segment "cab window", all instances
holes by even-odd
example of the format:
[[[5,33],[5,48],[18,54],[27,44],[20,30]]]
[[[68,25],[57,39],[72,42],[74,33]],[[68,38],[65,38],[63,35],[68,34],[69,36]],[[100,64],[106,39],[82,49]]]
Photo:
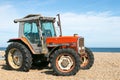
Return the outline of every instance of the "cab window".
[[[32,43],[35,44],[40,42],[40,40],[39,31],[36,23],[34,22],[25,22],[24,25],[24,34],[27,39]]]
[[[48,37],[55,37],[56,35],[54,27],[53,22],[46,21],[42,21],[41,23],[42,31],[43,36]]]

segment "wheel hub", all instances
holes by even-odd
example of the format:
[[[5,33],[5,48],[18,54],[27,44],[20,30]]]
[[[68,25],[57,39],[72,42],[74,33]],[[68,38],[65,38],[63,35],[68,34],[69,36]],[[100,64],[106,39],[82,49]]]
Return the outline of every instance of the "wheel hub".
[[[23,57],[20,51],[19,50],[14,48],[15,49],[11,49],[9,53],[9,57],[8,55],[9,59],[8,57],[10,65],[14,68],[16,69],[21,67],[23,60],[22,61]]]
[[[59,60],[58,59],[58,64],[61,69],[63,70],[67,70],[71,69],[72,65],[73,65],[73,61],[72,61],[71,57],[67,56],[61,56]]]
[[[15,51],[13,55],[13,60],[14,64],[15,64],[19,66],[22,64],[22,56],[20,52],[19,51]]]
[[[64,68],[68,66],[69,63],[68,60],[64,59],[63,60],[61,63],[61,64]]]
[[[88,59],[88,58],[87,54],[83,54],[82,56],[81,54],[81,63],[82,61],[81,67],[83,67],[87,65],[89,60]]]

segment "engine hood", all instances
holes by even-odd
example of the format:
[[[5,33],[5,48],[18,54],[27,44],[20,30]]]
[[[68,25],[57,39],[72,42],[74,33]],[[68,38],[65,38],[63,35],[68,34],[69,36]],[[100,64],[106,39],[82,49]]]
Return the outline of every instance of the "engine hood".
[[[63,36],[61,37],[47,37],[46,40],[46,44],[48,45],[57,44],[61,44],[72,43],[76,43],[79,37],[80,38],[79,36]]]

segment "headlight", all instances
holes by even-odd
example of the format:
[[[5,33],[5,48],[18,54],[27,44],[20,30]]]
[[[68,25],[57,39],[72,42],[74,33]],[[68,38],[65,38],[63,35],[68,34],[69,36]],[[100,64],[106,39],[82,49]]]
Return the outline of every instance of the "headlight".
[[[84,38],[80,38],[79,41],[78,51],[79,50],[78,52],[80,53],[84,53],[85,51],[84,42]]]

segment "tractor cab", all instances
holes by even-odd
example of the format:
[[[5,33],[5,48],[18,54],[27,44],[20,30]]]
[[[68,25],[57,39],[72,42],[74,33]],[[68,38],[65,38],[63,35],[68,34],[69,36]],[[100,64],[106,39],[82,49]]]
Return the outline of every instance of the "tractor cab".
[[[20,38],[23,37],[27,39],[27,40],[30,44],[34,50],[35,52],[35,54],[46,53],[47,53],[47,48],[45,48],[46,46],[46,42],[45,42],[47,37],[56,37],[56,33],[54,25],[55,19],[56,18],[50,17],[44,17],[39,14],[34,14],[36,15],[31,14],[29,15],[28,15],[21,19],[17,19],[13,21],[16,23],[19,22],[20,26],[19,24],[19,36]]]

